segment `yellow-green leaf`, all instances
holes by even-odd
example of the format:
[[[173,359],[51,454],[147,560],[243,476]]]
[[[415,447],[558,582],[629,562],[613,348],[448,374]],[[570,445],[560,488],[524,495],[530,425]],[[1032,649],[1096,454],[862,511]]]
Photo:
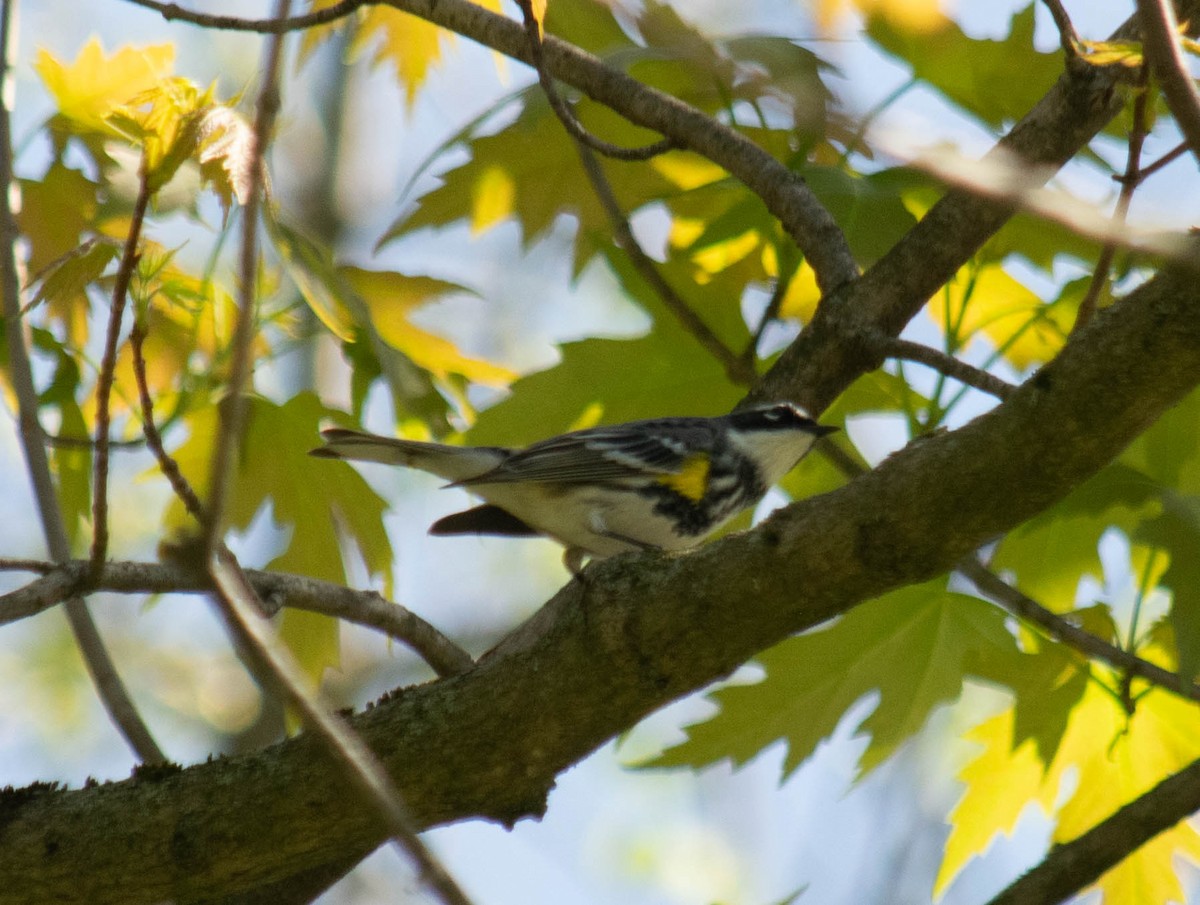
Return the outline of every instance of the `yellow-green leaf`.
[[[985,749],[961,774],[967,789],[951,816],[953,826],[934,890],[939,895],[972,856],[984,850],[997,833],[1011,833],[1024,807],[1033,801],[1052,816],[1065,778],[1074,772],[1074,791],[1058,812],[1054,840],[1059,844],[1074,839],[1200,756],[1200,708],[1174,695],[1154,688],[1139,697],[1134,713],[1127,714],[1117,699],[1093,681],[1071,712],[1067,729],[1052,761],[1043,765],[1030,739],[1013,748],[1011,709],[988,721],[968,735]],[[1105,902],[1133,902],[1150,905],[1182,900],[1182,891],[1173,861],[1178,853],[1200,860],[1200,837],[1185,821],[1138,849],[1101,877],[1097,885],[1105,894]]]
[[[962,346],[979,334],[986,336],[1016,368],[1021,369],[1048,361],[1061,348],[1074,321],[1075,307],[1065,299],[1060,304],[1046,303],[997,264],[973,264],[959,271],[930,302],[930,313],[941,328],[952,333]]]
[[[55,261],[78,247],[80,236],[92,221],[97,211],[99,186],[78,170],[70,168],[55,160],[39,180],[20,180],[21,203],[17,218],[21,232],[29,244],[28,270],[36,275]]]
[[[342,557],[342,539],[348,540],[371,574],[382,576],[385,595],[392,594],[392,548],[381,523],[386,504],[352,467],[308,456],[308,452],[319,440],[320,422],[340,414],[324,407],[312,393],[302,393],[280,406],[260,398],[252,398],[228,513],[230,527],[244,530],[268,503],[275,522],[291,531],[285,549],[266,566],[339,583],[346,581],[346,565]],[[318,681],[324,668],[337,664],[337,621],[325,618],[301,619],[286,619],[285,636],[309,673]],[[213,438],[219,429],[216,406],[198,409],[187,419],[192,435],[174,454],[184,474],[204,497]],[[189,524],[179,501],[171,501],[167,522],[178,527]]]
[[[107,119],[114,110],[142,92],[152,89],[171,72],[174,60],[174,46],[167,44],[138,48],[124,47],[107,57],[98,39],[93,38],[83,48],[73,62],[64,64],[44,49],[39,50],[34,66],[56,103],[61,114],[90,130],[113,135],[115,131]]]
[[[766,679],[755,685],[736,685],[718,690],[712,697],[721,709],[711,720],[688,728],[689,739],[652,760],[651,766],[703,765],[727,758],[740,765],[780,738],[788,743],[785,772],[793,772],[834,729],[851,705],[873,690],[879,692],[879,704],[860,726],[872,739],[860,762],[866,771],[876,767],[922,727],[934,708],[959,696],[963,681],[980,654],[1019,656],[1013,638],[1004,628],[1005,613],[986,601],[945,591],[945,579],[899,590],[850,611],[831,626],[784,641],[755,658],[766,670]]]
[[[1098,66],[1117,64],[1129,68],[1136,68],[1142,65],[1143,57],[1142,48],[1140,42],[1124,41],[1102,41],[1080,40],[1077,45],[1083,52],[1079,55],[1083,61]]]
[[[451,342],[413,324],[410,316],[418,309],[439,297],[462,288],[454,284],[424,276],[409,276],[395,272],[369,270],[353,267],[339,267],[338,273],[365,304],[375,329],[383,340],[439,380],[445,381],[454,373],[476,383],[501,387],[508,385],[516,376],[511,370],[464,354]]]
[[[367,10],[352,41],[351,52],[358,57],[372,50],[372,64],[377,66],[387,64],[392,67],[405,92],[407,103],[411,106],[430,69],[440,58],[442,37],[449,34],[423,19],[387,7],[377,6]]]

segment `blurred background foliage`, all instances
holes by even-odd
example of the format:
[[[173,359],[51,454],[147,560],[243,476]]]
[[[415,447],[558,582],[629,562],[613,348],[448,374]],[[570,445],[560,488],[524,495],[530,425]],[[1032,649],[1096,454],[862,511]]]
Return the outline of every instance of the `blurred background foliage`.
[[[667,414],[726,412],[748,389],[677,319],[613,240],[613,227],[542,92],[526,70],[391,8],[372,7],[295,39],[270,166],[253,401],[231,512],[239,556],[248,564],[381,589],[480,653],[566,579],[545,542],[423,539],[425,525],[456,501],[426,478],[309,459],[321,424],[338,423],[452,442],[519,445],[568,429]],[[534,878],[513,868],[479,890],[480,901],[718,902],[823,901],[979,901],[1052,843],[1071,839],[1200,754],[1196,705],[1129,679],[1020,625],[946,578],[896,592],[765,652],[728,684],[658,715],[564,781],[547,822],[580,821],[557,843],[533,827],[502,843],[474,828],[433,833],[454,870],[494,864],[508,845],[531,847],[511,864],[536,863],[569,846],[567,865]],[[200,487],[228,370],[235,281],[230,232],[240,221],[257,39],[174,26],[114,1],[103,5],[28,4],[18,59],[17,158],[25,312],[61,505],[80,553],[91,538],[91,437],[100,333],[140,179],[153,195],[131,294],[158,419],[183,470]],[[551,0],[544,28],[739,130],[802,176],[844,229],[860,266],[867,268],[914,225],[944,189],[903,152],[940,143],[974,155],[1028,111],[1063,71],[1057,33],[1041,6],[887,2],[757,2],[740,14],[722,5]],[[1114,644],[1191,678],[1200,668],[1200,455],[1198,399],[1188,399],[1093,480],[995,545],[992,563],[1029,595]],[[619,202],[661,273],[729,352],[761,374],[812,315],[819,298],[812,269],[757,196],[710,161],[674,150],[644,163],[603,163]],[[1055,356],[1073,326],[1101,248],[1056,224],[1016,216],[936,295],[906,335],[1016,381]],[[136,695],[178,760],[257,746],[284,731],[280,712],[258,693],[197,603],[171,598],[98,607]],[[0,647],[5,783],[124,770],[55,612],[9,629]],[[920,434],[969,421],[993,401],[917,365],[896,363],[860,379],[825,414],[846,454],[868,464]],[[118,359],[114,425],[123,447],[113,481],[113,558],[147,558],[187,522],[145,449],[128,345]],[[402,652],[324,617],[287,612],[281,632],[311,674],[347,705],[428,674]],[[1137,851],[1098,883],[1105,903],[1183,901],[1200,841],[1186,822]],[[1056,186],[1110,213],[1131,124],[1125,115],[1061,173]],[[1198,197],[1187,161],[1165,168],[1138,194],[1134,222],[1183,229]],[[13,431],[3,432],[6,556],[39,555]],[[1137,66],[1137,48],[1099,41],[1128,9],[1114,2],[1078,12],[1094,65]],[[633,146],[655,138],[603,106],[564,89],[581,122],[604,139]],[[774,491],[766,506],[833,489],[845,478],[815,455]],[[396,869],[375,859],[330,894],[330,901],[371,900],[372,885]],[[1146,162],[1179,140],[1151,85]],[[1145,278],[1156,262],[1117,254],[1112,284],[1123,290]],[[635,797],[645,800],[618,813],[601,802]],[[755,806],[735,817],[738,782]],[[814,806],[847,794],[837,817]],[[616,760],[658,770],[614,771]]]

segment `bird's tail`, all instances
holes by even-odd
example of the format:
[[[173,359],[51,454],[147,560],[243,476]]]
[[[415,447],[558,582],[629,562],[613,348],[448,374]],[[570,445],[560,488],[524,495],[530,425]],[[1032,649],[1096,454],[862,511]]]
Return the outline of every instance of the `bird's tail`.
[[[428,472],[453,482],[461,481],[476,477],[494,468],[508,456],[507,450],[494,447],[464,447],[392,438],[343,428],[332,428],[321,431],[327,445],[310,451],[311,455],[319,457],[370,462],[409,467]]]

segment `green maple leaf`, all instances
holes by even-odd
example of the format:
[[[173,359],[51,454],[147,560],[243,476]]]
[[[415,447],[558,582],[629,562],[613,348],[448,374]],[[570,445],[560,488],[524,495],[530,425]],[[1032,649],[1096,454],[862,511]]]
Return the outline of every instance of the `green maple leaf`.
[[[832,733],[850,707],[870,692],[879,692],[878,705],[859,727],[872,738],[859,764],[864,773],[879,765],[922,727],[935,707],[957,698],[976,658],[985,652],[995,656],[1019,656],[1014,640],[1004,626],[1005,613],[985,601],[948,591],[942,581],[908,587],[853,609],[831,626],[786,640],[755,658],[767,673],[762,683],[724,687],[709,697],[721,709],[713,718],[688,728],[688,740],[666,751],[642,766],[702,766],[726,759],[742,765],[776,740],[787,741],[785,773],[790,774]]]

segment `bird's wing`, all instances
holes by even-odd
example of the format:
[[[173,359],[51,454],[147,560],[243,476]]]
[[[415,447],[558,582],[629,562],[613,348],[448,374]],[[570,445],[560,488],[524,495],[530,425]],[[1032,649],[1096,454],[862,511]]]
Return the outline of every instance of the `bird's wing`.
[[[646,475],[677,475],[686,467],[696,452],[712,448],[712,431],[704,420],[679,418],[580,431],[555,437],[515,452],[495,468],[483,474],[461,481],[462,485],[526,481],[560,483],[616,482]]]

